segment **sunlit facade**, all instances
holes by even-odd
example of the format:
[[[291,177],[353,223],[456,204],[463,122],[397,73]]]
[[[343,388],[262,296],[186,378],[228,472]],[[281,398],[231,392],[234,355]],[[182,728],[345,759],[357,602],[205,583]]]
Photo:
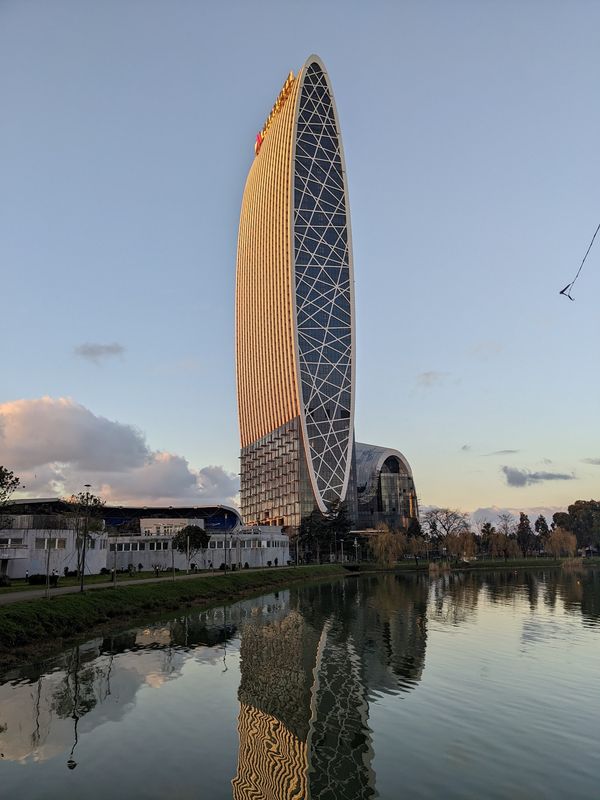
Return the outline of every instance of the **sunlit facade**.
[[[355,513],[355,483],[353,467],[354,419],[354,317],[353,268],[345,167],[338,120],[329,79],[321,59],[312,55],[296,76],[290,73],[261,132],[257,136],[254,158],[243,195],[238,242],[236,300],[237,391],[241,444],[241,512],[245,522],[297,526],[315,507],[324,512],[331,501],[347,500],[351,514]]]

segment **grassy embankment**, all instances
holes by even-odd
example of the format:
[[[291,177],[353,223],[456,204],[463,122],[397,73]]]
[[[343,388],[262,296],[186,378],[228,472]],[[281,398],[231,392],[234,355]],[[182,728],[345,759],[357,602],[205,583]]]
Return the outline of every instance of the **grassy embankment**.
[[[172,610],[188,605],[212,605],[222,602],[230,602],[240,597],[284,587],[295,582],[334,577],[347,574],[341,565],[324,565],[313,567],[298,567],[245,571],[180,581],[124,586],[87,591],[83,594],[70,594],[20,602],[0,607],[0,661],[10,661],[15,649],[52,641],[54,646],[64,639],[76,637],[108,623],[128,620],[159,612]]]
[[[116,588],[90,589],[84,594],[54,595],[48,599],[26,600],[0,607],[0,664],[8,664],[29,653],[57,648],[65,640],[93,634],[113,624],[146,618],[186,606],[199,605],[207,606],[234,601],[242,597],[276,589],[298,582],[346,576],[352,572],[357,573],[384,571],[420,572],[429,570],[429,562],[420,560],[418,566],[412,561],[407,560],[390,569],[371,563],[348,565],[349,570],[339,565],[304,566],[236,572],[223,575],[200,576],[184,581],[167,581],[137,585],[135,579],[119,583]],[[450,571],[540,569],[562,567],[567,560],[537,559],[485,560],[472,562],[468,565],[450,565]],[[598,566],[600,559],[584,559],[583,566]]]
[[[23,578],[11,580],[11,585],[7,587],[0,587],[0,595],[9,593],[34,590],[39,589],[43,590],[46,584],[30,584]],[[142,579],[155,578],[157,574],[152,570],[147,571],[137,572],[130,574],[127,572],[119,572],[117,575],[117,584],[128,584]],[[95,583],[112,583],[112,576],[109,574],[85,574],[85,587],[93,588]],[[58,586],[61,588],[68,586],[78,586],[81,579],[73,576],[67,578],[59,576]],[[159,577],[166,578],[171,577],[171,570],[164,570],[159,573]],[[179,570],[176,573],[178,577],[186,573],[183,571]],[[211,574],[207,569],[197,574]]]

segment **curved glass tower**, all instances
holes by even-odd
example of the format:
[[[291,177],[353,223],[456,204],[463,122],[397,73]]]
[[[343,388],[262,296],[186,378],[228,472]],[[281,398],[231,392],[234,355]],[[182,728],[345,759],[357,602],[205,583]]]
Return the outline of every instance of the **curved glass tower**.
[[[355,513],[353,462],[354,418],[354,317],[353,272],[347,189],[340,131],[331,86],[324,65],[317,56],[310,56],[296,77],[290,73],[256,142],[254,158],[243,195],[238,244],[236,302],[237,388],[241,442],[241,502],[244,521],[295,526],[316,507],[325,512],[331,502],[347,500],[351,514]]]

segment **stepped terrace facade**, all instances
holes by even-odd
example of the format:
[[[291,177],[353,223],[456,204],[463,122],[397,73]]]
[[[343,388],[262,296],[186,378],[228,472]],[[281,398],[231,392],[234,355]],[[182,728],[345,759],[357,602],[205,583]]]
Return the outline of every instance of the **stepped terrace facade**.
[[[331,502],[347,500],[351,514],[357,514],[354,468],[354,300],[352,255],[345,166],[338,119],[329,78],[321,59],[311,55],[297,75],[290,73],[255,143],[255,153],[243,195],[238,242],[236,296],[237,391],[241,445],[241,513],[247,523],[299,526],[301,518],[317,508],[324,512]]]

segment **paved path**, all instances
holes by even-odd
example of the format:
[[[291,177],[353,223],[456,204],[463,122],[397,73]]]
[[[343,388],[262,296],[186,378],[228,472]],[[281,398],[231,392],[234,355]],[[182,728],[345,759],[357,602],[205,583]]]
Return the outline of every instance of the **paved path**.
[[[45,597],[46,589],[43,587],[39,589],[25,590],[0,594],[0,605],[6,605],[21,601]],[[166,577],[154,577],[129,580],[117,579],[117,587],[127,587],[145,584],[172,581],[174,577],[170,576]],[[202,577],[212,577],[225,574],[224,572],[218,570],[211,572],[203,572],[192,574],[177,575],[175,580],[187,580]],[[80,589],[79,585],[50,588],[50,596],[79,593]],[[110,588],[114,585],[111,581],[86,584],[85,592],[101,589]],[[286,567],[279,567],[278,570]]]

